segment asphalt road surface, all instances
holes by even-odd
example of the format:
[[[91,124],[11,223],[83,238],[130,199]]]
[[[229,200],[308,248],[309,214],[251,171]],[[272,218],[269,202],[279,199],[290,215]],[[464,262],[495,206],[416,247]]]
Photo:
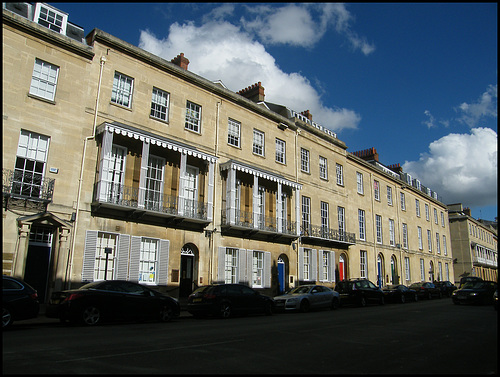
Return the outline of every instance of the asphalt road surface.
[[[498,344],[497,325],[498,312],[491,306],[454,306],[450,299],[435,299],[416,303],[388,304],[383,306],[351,307],[307,313],[286,313],[269,316],[252,316],[223,319],[198,319],[185,315],[173,322],[164,324],[155,322],[106,324],[89,328],[62,324],[55,320],[42,319],[16,322],[12,328],[3,332],[3,374],[57,373],[184,374],[204,373],[217,374],[267,373],[296,374],[326,373],[359,374],[414,374],[423,373],[492,374],[497,373]]]

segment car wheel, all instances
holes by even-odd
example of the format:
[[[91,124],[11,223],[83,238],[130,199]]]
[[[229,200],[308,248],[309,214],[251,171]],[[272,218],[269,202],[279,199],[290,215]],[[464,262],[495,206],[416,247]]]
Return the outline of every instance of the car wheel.
[[[230,317],[232,313],[231,312],[231,307],[229,303],[225,303],[221,304],[220,312],[220,316],[225,319]]]
[[[2,328],[5,329],[12,325],[13,322],[12,315],[9,309],[4,307],[2,309]]]
[[[97,307],[93,305],[90,305],[85,307],[81,314],[81,320],[84,325],[93,326],[98,324],[101,320],[101,310]]]
[[[461,303],[457,300],[452,300],[455,305],[459,305]]]
[[[403,303],[405,303],[406,299],[405,301],[405,297],[403,293],[400,298],[400,302]]]
[[[165,305],[161,308],[160,313],[160,321],[163,322],[170,322],[173,318],[173,312],[172,308],[168,305]]]
[[[305,313],[309,311],[310,307],[309,301],[305,300],[302,300],[300,304],[300,311],[303,313]]]
[[[335,297],[332,301],[331,308],[333,310],[335,310],[339,308],[340,304],[338,299],[336,298]]]
[[[364,296],[361,296],[359,300],[359,306],[364,307],[366,306],[366,300]]]

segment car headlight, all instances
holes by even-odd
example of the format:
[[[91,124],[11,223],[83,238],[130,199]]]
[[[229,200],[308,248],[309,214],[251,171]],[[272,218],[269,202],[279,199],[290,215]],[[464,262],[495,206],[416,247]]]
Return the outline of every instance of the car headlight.
[[[457,294],[456,290],[455,292],[454,290],[452,293],[452,296],[456,296]]]
[[[471,296],[476,296],[479,294],[475,292],[471,292],[470,295]]]

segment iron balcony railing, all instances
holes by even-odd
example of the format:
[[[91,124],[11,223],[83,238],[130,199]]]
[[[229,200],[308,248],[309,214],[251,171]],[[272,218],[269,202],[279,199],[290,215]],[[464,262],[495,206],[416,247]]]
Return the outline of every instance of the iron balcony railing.
[[[129,208],[143,209],[155,212],[170,214],[176,216],[202,220],[207,220],[207,212],[208,204],[176,196],[162,194],[149,190],[143,190],[144,194],[144,198],[140,198],[141,189],[115,183],[99,181],[96,185],[94,196],[97,202],[104,203],[113,204]]]
[[[308,237],[319,238],[328,240],[344,242],[349,243],[355,243],[355,234],[326,227],[322,226],[315,226],[311,225],[305,226],[301,225],[301,237]]]
[[[45,177],[40,173],[29,172],[16,170],[3,169],[3,195],[20,198],[38,201],[51,202],[53,197],[55,179]]]
[[[291,235],[296,235],[296,222],[287,221],[286,219],[281,219],[281,229],[278,228],[278,221],[276,218],[259,215],[255,216],[254,213],[247,211],[242,211],[234,209],[233,223],[231,223],[231,209],[223,209],[221,215],[222,221],[222,225],[229,225],[242,227],[250,229],[257,229],[262,231],[266,231]]]

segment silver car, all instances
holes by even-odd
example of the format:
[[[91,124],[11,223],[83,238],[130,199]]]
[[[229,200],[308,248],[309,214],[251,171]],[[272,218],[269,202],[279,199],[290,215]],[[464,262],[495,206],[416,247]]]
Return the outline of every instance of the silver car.
[[[299,310],[302,312],[307,312],[311,309],[327,308],[334,309],[338,309],[340,301],[339,297],[339,293],[326,286],[316,285],[302,285],[295,288],[286,294],[284,295],[274,297],[275,305],[275,310]]]

